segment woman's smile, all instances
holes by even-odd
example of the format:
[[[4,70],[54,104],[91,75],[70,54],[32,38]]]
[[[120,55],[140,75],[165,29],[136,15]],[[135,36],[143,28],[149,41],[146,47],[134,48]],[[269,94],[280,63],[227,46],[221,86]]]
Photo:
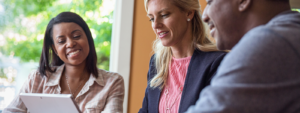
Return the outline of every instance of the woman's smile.
[[[78,50],[74,50],[70,51],[67,55],[68,58],[77,58],[75,57],[79,56],[81,50],[79,48]]]
[[[162,32],[158,32],[158,35],[160,39],[161,39],[167,36],[169,33],[168,31],[160,31]]]

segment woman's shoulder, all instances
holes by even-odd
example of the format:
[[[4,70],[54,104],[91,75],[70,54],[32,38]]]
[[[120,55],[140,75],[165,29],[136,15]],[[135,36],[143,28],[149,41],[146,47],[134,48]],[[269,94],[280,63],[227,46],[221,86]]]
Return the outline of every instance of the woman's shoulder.
[[[110,80],[115,81],[121,81],[119,80],[123,81],[123,78],[119,73],[115,72],[107,71],[103,69],[99,69],[98,67],[98,78],[103,78],[103,80],[108,81],[106,80],[112,81]]]
[[[29,74],[28,78],[30,79],[39,78],[41,79],[41,75],[38,69],[33,69],[35,70],[32,70]]]
[[[153,54],[150,59],[149,66],[149,67],[154,66],[156,57],[156,54]]]
[[[224,51],[209,51],[207,52],[199,50],[194,50],[197,52],[195,52],[197,56],[201,56],[203,58],[204,57],[208,58],[213,59],[220,57],[224,57],[228,52]]]
[[[215,51],[205,52],[198,50],[200,51],[194,52],[196,53],[194,57],[194,58],[191,59],[191,62],[199,62],[198,64],[199,66],[202,65],[208,66],[212,64],[214,64],[219,65],[219,64],[223,59],[226,56],[227,52],[223,51]]]
[[[38,83],[42,81],[44,81],[48,78],[45,76],[41,76],[41,74],[38,69],[35,69],[31,71],[28,76],[28,81],[31,83]]]
[[[28,78],[29,79],[36,80],[41,79],[39,80],[45,79],[47,79],[54,73],[47,70],[46,71],[46,75],[42,75],[39,70],[39,68],[36,69],[32,70],[29,75]],[[49,67],[56,72],[56,71],[60,71],[58,70],[57,69],[63,66],[51,66],[53,67]]]

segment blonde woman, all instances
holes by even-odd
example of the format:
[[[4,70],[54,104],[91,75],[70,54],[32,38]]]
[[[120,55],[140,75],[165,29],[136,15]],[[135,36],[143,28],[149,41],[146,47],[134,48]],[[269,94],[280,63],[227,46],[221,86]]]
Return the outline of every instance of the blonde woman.
[[[214,43],[211,42],[206,36],[202,20],[200,14],[200,6],[198,0],[145,0],[145,4],[147,15],[150,19],[153,30],[158,38],[155,40],[153,47],[155,54],[151,57],[148,75],[148,82],[142,107],[138,113],[181,113],[186,111],[190,105],[195,105],[200,93],[204,87],[210,84],[210,80],[214,76],[219,65],[226,53],[218,51]]]

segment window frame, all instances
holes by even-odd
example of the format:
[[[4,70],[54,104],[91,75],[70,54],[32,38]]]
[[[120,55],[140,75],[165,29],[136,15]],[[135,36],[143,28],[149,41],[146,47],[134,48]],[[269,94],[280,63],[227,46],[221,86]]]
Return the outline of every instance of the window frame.
[[[130,72],[131,54],[132,36],[133,26],[134,6],[134,0],[119,0],[121,1],[116,1],[114,12],[114,18],[112,30],[111,47],[110,56],[109,71],[116,72],[122,75],[124,79],[125,88],[125,92],[123,106],[123,113],[127,113],[128,103],[129,88]]]

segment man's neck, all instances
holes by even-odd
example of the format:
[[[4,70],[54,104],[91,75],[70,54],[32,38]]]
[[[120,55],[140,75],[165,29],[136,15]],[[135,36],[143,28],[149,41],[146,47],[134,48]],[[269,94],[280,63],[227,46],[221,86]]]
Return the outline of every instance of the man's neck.
[[[290,5],[288,2],[278,2],[263,0],[254,0],[251,8],[249,9],[250,11],[245,13],[248,13],[248,16],[244,16],[246,17],[244,19],[246,20],[244,28],[245,31],[243,32],[247,33],[250,30],[260,25],[262,25],[266,24],[273,18],[277,15],[285,11],[290,10],[291,10]]]

